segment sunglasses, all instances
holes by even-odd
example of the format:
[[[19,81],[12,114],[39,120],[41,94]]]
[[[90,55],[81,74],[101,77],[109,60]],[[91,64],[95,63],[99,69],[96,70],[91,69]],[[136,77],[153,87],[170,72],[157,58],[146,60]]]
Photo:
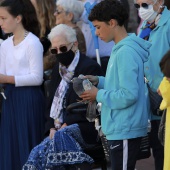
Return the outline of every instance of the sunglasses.
[[[64,45],[62,46],[61,46],[58,48],[54,48],[50,49],[51,54],[56,54],[54,55],[58,54],[58,49],[61,53],[65,53],[69,50],[68,49],[66,45]],[[70,43],[68,44],[67,45],[72,44]]]
[[[64,12],[65,11],[62,11],[56,10],[54,14],[57,14],[58,15]]]
[[[140,5],[136,3],[134,5],[136,9],[139,9],[142,5],[143,8],[148,9],[149,4],[145,3],[143,3]]]

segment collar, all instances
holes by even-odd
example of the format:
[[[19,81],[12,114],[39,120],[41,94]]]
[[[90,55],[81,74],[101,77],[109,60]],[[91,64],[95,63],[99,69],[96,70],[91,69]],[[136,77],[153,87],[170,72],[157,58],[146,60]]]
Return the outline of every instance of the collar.
[[[163,26],[170,18],[170,12],[165,5],[164,11],[163,9],[162,15],[160,19],[160,21],[159,21],[157,26]]]
[[[165,6],[159,21],[157,25],[157,26],[154,27],[155,30],[156,28],[165,25],[163,24],[167,24],[166,23],[170,18],[170,12],[167,8],[166,6]],[[148,25],[147,21],[144,21],[142,25],[141,29],[144,29],[146,25]]]

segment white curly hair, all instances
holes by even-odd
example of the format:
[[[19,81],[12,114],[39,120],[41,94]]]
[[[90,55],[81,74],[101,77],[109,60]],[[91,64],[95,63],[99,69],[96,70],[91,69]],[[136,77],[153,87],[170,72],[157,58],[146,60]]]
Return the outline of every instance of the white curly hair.
[[[75,42],[77,41],[76,32],[73,28],[67,25],[63,24],[60,24],[51,29],[51,31],[48,35],[48,38],[50,41],[54,38],[59,35],[61,35],[66,38],[67,41],[70,42]]]

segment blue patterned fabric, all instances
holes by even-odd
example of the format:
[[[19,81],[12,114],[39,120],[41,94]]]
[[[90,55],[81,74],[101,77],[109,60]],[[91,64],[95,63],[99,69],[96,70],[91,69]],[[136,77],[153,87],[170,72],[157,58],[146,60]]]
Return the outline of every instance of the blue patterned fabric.
[[[84,153],[82,149],[82,148],[87,147],[87,145],[84,141],[81,135],[79,128],[77,124],[72,124],[74,125],[67,126],[56,132],[54,137],[55,138],[51,139],[48,137],[44,139],[44,141],[34,148],[31,152],[27,162],[26,163],[23,167],[23,170],[44,170],[48,169],[50,170],[54,169],[59,170],[64,168],[64,165],[72,164],[76,164],[84,162],[93,163],[93,159],[89,156]]]

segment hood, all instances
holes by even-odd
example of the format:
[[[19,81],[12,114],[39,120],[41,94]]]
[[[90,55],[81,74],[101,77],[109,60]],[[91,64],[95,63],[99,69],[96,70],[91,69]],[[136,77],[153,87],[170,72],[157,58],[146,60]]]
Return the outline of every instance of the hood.
[[[117,51],[120,48],[125,45],[125,46],[129,46],[135,50],[139,55],[144,63],[145,62],[148,60],[149,52],[149,48],[151,47],[151,43],[139,37],[138,37],[134,34],[128,34],[128,36],[124,39],[119,42],[114,46],[113,51]]]

